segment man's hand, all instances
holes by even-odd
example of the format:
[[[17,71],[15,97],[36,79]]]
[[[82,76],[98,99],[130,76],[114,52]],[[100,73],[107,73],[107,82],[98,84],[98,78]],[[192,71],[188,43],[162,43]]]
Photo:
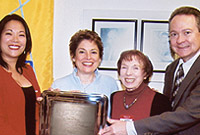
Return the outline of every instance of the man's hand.
[[[117,120],[111,119],[106,120],[112,125],[108,126],[107,126],[102,129],[99,131],[99,135],[127,135],[126,126],[126,122],[124,121]]]

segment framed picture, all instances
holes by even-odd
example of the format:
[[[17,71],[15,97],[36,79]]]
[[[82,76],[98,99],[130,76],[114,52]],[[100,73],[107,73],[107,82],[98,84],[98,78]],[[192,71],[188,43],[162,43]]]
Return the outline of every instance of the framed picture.
[[[130,49],[136,49],[137,39],[137,20],[127,19],[93,19],[92,22],[92,30],[98,33],[102,40],[104,48],[104,52],[103,59],[100,66],[99,65],[99,69],[106,70],[116,70],[117,68],[117,62],[120,55],[122,51]]]
[[[165,69],[167,65],[173,61],[173,58],[171,54],[169,42],[168,33],[168,21],[160,21],[146,20],[142,20],[141,25],[141,42],[140,49],[144,54],[148,56],[152,63],[154,68],[154,72],[165,72]]]

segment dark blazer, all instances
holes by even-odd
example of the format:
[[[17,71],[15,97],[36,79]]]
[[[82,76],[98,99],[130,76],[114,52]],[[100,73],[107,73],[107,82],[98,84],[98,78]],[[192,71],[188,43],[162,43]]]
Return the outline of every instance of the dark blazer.
[[[200,133],[200,56],[199,56],[190,69],[184,79],[175,98],[175,104],[171,112],[167,112],[163,113],[160,115],[137,121],[134,122],[135,127],[138,134],[138,135],[149,134],[147,135],[166,134],[170,134],[191,135],[199,135]],[[176,60],[168,66],[166,70],[165,79],[164,94],[170,98],[171,98],[172,93],[172,89],[174,74],[176,68],[178,64],[179,59],[177,60]]]

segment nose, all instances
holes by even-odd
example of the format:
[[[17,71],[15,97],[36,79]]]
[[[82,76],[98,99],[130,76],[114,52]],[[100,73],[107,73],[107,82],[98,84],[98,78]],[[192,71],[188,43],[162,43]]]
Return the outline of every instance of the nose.
[[[179,44],[185,41],[185,39],[184,35],[180,34],[179,34],[177,38],[177,43]]]
[[[132,72],[131,68],[127,68],[126,75],[131,75],[132,73]]]
[[[13,40],[14,42],[18,42],[19,40],[17,35],[13,35]]]
[[[91,57],[91,55],[88,51],[86,54],[87,59],[90,59]]]

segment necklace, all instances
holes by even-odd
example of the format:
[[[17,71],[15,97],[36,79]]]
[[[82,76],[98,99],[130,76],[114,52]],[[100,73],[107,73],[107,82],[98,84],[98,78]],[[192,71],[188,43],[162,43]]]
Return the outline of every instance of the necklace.
[[[124,101],[123,99],[124,106],[126,110],[130,108],[134,103],[135,105],[135,103],[138,99],[144,92],[146,90],[143,89],[141,93],[134,99],[132,103],[128,105],[127,103],[126,105],[126,98],[124,94]]]
[[[129,109],[137,100],[137,98],[133,100],[133,102],[132,103],[128,105],[126,103],[126,99],[124,95],[124,105],[125,109]]]

